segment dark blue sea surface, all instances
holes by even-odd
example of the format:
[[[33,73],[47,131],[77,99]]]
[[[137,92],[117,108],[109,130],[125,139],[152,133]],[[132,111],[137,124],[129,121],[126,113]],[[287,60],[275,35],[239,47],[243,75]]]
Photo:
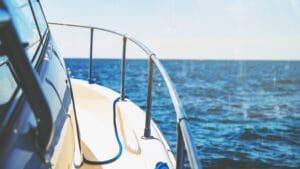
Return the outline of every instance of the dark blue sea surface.
[[[204,168],[250,169],[255,168],[300,168],[300,62],[292,61],[207,61],[185,60],[163,60],[162,62],[174,83],[179,94],[185,110],[190,121],[191,132]],[[155,121],[161,129],[173,151],[175,151],[176,141],[175,113],[165,85],[157,69],[154,70],[152,113]],[[147,85],[147,60],[128,60],[126,64],[126,95],[138,105],[145,110]],[[96,59],[93,63],[93,81],[117,91],[120,89],[120,60],[106,59]],[[72,78],[87,79],[88,75],[88,59],[65,59],[68,70]]]

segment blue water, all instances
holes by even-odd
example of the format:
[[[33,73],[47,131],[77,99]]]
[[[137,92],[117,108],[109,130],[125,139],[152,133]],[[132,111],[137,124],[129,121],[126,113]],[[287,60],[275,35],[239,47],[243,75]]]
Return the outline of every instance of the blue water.
[[[276,61],[221,61],[170,60],[162,62],[174,82],[190,121],[190,125],[198,153],[204,168],[250,169],[255,168],[300,168],[300,62]],[[154,73],[152,110],[154,119],[164,134],[174,152],[176,146],[175,115],[165,84],[156,69]],[[129,60],[126,65],[126,95],[145,110],[147,84],[147,60]],[[119,91],[120,87],[120,60],[99,59],[93,61],[93,80],[97,83]],[[88,60],[80,59],[66,59],[66,65],[72,78],[87,79]]]

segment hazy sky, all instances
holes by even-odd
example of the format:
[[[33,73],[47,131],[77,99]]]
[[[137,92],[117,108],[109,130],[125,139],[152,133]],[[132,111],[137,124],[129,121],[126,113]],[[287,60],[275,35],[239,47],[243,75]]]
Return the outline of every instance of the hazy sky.
[[[300,60],[300,0],[150,0],[132,0],[128,1],[122,0],[41,0],[42,4],[49,21],[90,25],[112,29],[135,37],[146,44],[150,48],[161,58],[172,58],[223,59],[293,59]],[[80,30],[73,31],[69,29],[52,29],[56,40],[62,54],[68,56],[88,56],[88,44],[89,32]],[[96,32],[95,42],[96,56],[103,57],[119,57],[121,54],[121,39]],[[141,57],[140,53],[130,46],[128,55],[135,57]]]

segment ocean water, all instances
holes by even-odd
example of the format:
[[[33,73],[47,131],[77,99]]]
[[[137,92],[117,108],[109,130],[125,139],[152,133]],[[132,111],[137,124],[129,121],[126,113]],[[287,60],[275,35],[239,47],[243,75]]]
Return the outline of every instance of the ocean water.
[[[191,132],[195,142],[198,154],[204,168],[210,169],[217,168],[239,169],[268,168],[272,169],[287,168],[300,168],[300,62],[292,61],[207,61],[185,60],[163,60],[162,62],[174,83],[190,122]],[[175,151],[176,141],[175,113],[165,85],[157,69],[154,70],[152,112],[153,118],[165,136],[173,151]],[[126,64],[126,74],[125,89],[126,95],[145,111],[147,84],[147,60],[128,60]],[[120,60],[106,59],[96,59],[93,63],[93,82],[112,88],[118,92],[120,88]],[[65,59],[67,68],[72,78],[86,79],[88,75],[88,59]]]

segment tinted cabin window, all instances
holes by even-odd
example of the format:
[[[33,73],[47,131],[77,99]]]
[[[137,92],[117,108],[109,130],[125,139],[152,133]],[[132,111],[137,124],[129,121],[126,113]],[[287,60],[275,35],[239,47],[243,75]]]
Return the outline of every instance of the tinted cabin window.
[[[42,36],[44,35],[47,29],[47,23],[45,19],[40,5],[39,6],[39,2],[36,0],[31,0],[31,1],[33,8],[34,12],[37,22],[38,26]]]
[[[17,84],[11,70],[9,65],[7,61],[7,57],[3,56],[0,56],[0,120],[2,120],[4,114],[3,114],[7,108],[11,99],[12,99],[13,95],[15,92],[17,88]]]
[[[39,45],[40,39],[38,29],[35,23],[34,19],[28,0],[5,0],[8,5],[7,6],[9,11],[12,16],[12,19],[19,35],[20,39],[22,43],[28,43],[28,45],[26,48],[27,55],[29,58],[29,60],[32,60],[37,49]]]
[[[55,121],[63,105],[65,95],[67,88],[66,82],[67,78],[66,73],[56,56],[50,54],[49,57],[49,62],[47,68],[45,83],[43,85],[46,95],[47,98],[51,103],[50,107],[53,114],[53,117],[54,121]]]
[[[57,57],[54,56],[53,55],[51,64],[49,66],[49,70],[47,75],[47,79],[54,84],[55,87],[58,93],[59,97],[63,100],[66,90],[66,82],[67,78],[66,73],[64,69],[60,63],[60,62]]]

